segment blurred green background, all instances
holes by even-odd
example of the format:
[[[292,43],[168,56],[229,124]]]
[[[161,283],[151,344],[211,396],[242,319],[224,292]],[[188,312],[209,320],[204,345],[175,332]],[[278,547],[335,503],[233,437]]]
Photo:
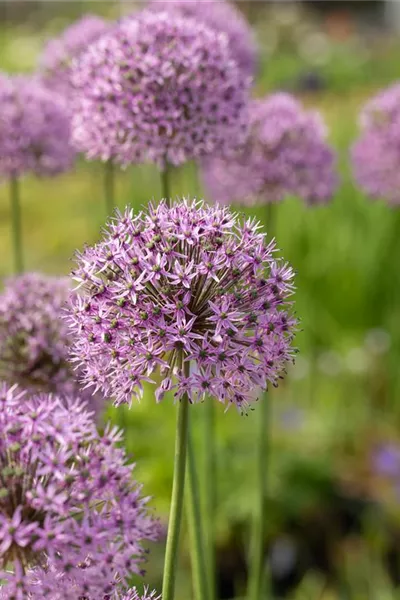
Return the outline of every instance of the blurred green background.
[[[269,395],[272,406],[266,558],[274,598],[351,600],[400,598],[400,530],[399,491],[373,471],[372,457],[378,444],[400,441],[400,209],[365,198],[352,181],[348,158],[349,147],[357,134],[357,114],[364,101],[376,90],[400,78],[400,41],[391,7],[382,2],[321,2],[312,3],[258,2],[239,4],[257,31],[261,56],[260,72],[255,91],[257,95],[284,88],[300,96],[306,105],[320,109],[329,125],[330,139],[338,152],[341,183],[333,201],[325,207],[309,209],[293,197],[278,206],[271,235],[275,235],[283,255],[297,269],[296,309],[303,327],[297,338],[299,357],[280,388]],[[53,274],[68,274],[74,250],[96,240],[105,218],[101,164],[78,161],[74,171],[54,179],[25,178],[21,185],[26,268]],[[217,496],[218,579],[221,599],[243,594],[251,513],[254,502],[254,432],[257,410],[245,418],[217,407]],[[88,11],[113,18],[137,9],[138,5],[114,2],[12,2],[0,2],[0,68],[11,72],[32,70],[45,40]],[[110,410],[110,416],[125,428],[125,443],[137,463],[137,474],[158,515],[166,522],[171,488],[175,410],[171,398],[156,406],[149,388],[142,402],[122,411]],[[161,194],[157,169],[146,166],[128,169],[118,174],[117,200],[120,207],[130,204],[136,208]],[[8,185],[0,186],[0,275],[2,279],[12,272]],[[173,172],[173,195],[200,195],[194,164]],[[163,545],[153,545],[146,582],[160,590]],[[204,458],[203,444],[204,404],[191,407],[200,465]],[[190,563],[184,542],[179,579],[179,600],[190,598]],[[265,207],[246,211],[264,220]]]

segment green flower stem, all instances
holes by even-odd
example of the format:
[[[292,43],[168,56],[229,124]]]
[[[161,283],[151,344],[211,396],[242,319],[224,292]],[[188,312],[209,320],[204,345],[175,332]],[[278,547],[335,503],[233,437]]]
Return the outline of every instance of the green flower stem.
[[[22,241],[22,232],[21,213],[20,200],[19,181],[15,176],[10,179],[10,193],[11,211],[12,231],[14,266],[14,271],[18,274],[23,272],[24,268]]]
[[[271,396],[265,392],[262,397],[258,409],[254,414],[257,421],[256,456],[256,479],[257,502],[254,514],[249,571],[248,592],[248,600],[259,600],[264,597],[265,580],[266,576],[264,544],[265,538],[265,522],[266,518],[265,509],[265,503],[267,492],[267,483],[269,440],[271,413]],[[272,238],[274,234],[275,224],[274,220],[275,214],[275,206],[270,202],[266,207],[266,224],[268,237]]]
[[[269,399],[266,392],[261,399],[260,405],[258,409],[259,414],[254,413],[257,419],[257,436],[256,477],[257,503],[254,514],[250,560],[249,571],[248,596],[248,600],[259,600],[264,597],[263,592],[265,573],[265,554],[264,550],[265,532],[265,503],[267,488],[267,481],[266,477],[268,465],[267,459],[268,447],[268,428],[270,417]]]
[[[104,163],[104,196],[106,213],[107,217],[111,216],[114,210],[115,206],[115,168],[113,163],[111,159],[110,159]]]
[[[215,458],[216,454],[215,449],[215,407],[212,398],[207,398],[205,402],[204,411],[204,493],[204,499],[206,536],[206,564],[208,573],[209,589],[209,599],[214,600],[216,596],[215,565],[216,561],[215,550],[215,520],[216,498],[216,471]]]
[[[193,443],[189,424],[188,440],[187,487],[187,501],[186,505],[190,539],[192,568],[195,597],[196,600],[209,600],[206,566],[204,552],[204,544],[199,497],[199,490]]]
[[[177,567],[178,548],[183,509],[184,491],[187,445],[189,400],[186,393],[179,403],[178,409],[175,447],[174,470],[170,512],[166,548],[163,579],[162,594],[163,600],[173,600]]]

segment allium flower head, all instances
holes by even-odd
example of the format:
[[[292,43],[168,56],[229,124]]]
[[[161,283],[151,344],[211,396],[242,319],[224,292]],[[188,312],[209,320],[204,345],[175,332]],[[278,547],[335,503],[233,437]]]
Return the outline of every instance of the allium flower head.
[[[241,411],[245,410],[257,386],[265,387],[268,381],[275,384],[287,360],[291,358],[290,348],[295,322],[289,311],[288,297],[291,293],[293,273],[288,265],[274,259],[275,245],[267,242],[257,223],[251,220],[241,224],[236,215],[224,208],[207,206],[200,202],[184,200],[168,207],[164,201],[137,216],[129,208],[110,222],[102,242],[79,255],[75,279],[81,283],[82,296],[73,296],[70,321],[75,342],[73,349],[75,359],[84,369],[84,379],[99,386],[105,393],[115,397],[116,403],[131,402],[132,395],[141,396],[142,384],[158,372],[156,397],[159,401],[171,388],[178,399],[187,393],[192,402],[204,399],[205,393],[228,405],[233,404]]]
[[[400,84],[395,84],[377,95],[369,101],[361,112],[360,119],[361,135],[354,145],[351,152],[354,175],[361,188],[371,197],[383,197],[389,202],[396,205],[400,203]]]
[[[253,31],[241,11],[236,8],[233,3],[223,0],[151,0],[149,4],[151,8],[155,8],[161,10],[177,12],[185,16],[193,18],[204,23],[209,27],[217,32],[225,33],[228,37],[230,51],[232,56],[237,63],[244,75],[254,75],[257,67],[257,48]]]
[[[65,29],[63,33],[58,37],[47,42],[39,61],[39,67],[43,80],[48,87],[64,95],[69,95],[70,91],[70,78],[72,62],[91,44],[110,29],[111,24],[99,16],[89,14],[84,16]]]
[[[47,89],[37,78],[25,76],[10,76],[0,73],[0,178],[16,177],[31,172],[40,176],[54,175],[65,171],[71,168],[75,154],[70,144],[70,123],[65,104],[60,97]]]
[[[132,465],[127,464],[124,451],[116,445],[122,437],[114,430],[107,429],[102,436],[98,433],[90,413],[86,412],[79,402],[71,400],[66,407],[56,396],[40,395],[21,401],[23,394],[14,387],[9,388],[2,384],[0,388],[0,579],[5,581],[5,592],[12,598],[26,598],[35,591],[35,581],[41,580],[43,598],[50,598],[67,590],[74,586],[77,598],[85,598],[88,589],[95,599],[102,598],[112,591],[116,582],[124,583],[132,572],[140,572],[144,553],[141,543],[156,536],[159,525],[149,518],[146,512],[146,500],[142,498],[140,486],[132,480]]]
[[[100,408],[100,397],[91,395],[93,390],[81,390],[78,381],[78,375],[69,361],[71,341],[69,330],[67,325],[62,317],[65,306],[70,294],[71,287],[69,278],[62,278],[33,273],[29,273],[6,280],[4,291],[0,295],[0,379],[11,384],[17,383],[30,394],[38,391],[56,394],[65,398],[72,395],[79,396],[93,407]]]
[[[177,164],[215,152],[226,152],[244,136],[247,124],[247,102],[250,79],[243,76],[230,56],[227,37],[210,29],[202,23],[170,13],[143,11],[138,16],[126,19],[92,45],[76,64],[71,78],[74,88],[73,139],[78,149],[86,153],[87,158],[111,159],[123,165],[145,162],[155,162],[163,167],[166,163]]]
[[[279,202],[289,195],[296,195],[310,204],[317,204],[325,202],[331,198],[337,183],[337,179],[334,166],[334,154],[325,140],[325,128],[318,113],[305,111],[297,100],[285,93],[277,93],[260,100],[254,100],[250,108],[250,133],[245,143],[240,146],[236,155],[228,158],[212,157],[205,161],[203,172],[205,184],[212,198],[224,204],[235,202],[249,204],[260,202]]]

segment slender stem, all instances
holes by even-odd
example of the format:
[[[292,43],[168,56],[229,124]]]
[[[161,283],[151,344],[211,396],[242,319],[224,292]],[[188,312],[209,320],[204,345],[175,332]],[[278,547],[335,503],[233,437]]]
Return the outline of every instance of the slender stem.
[[[104,194],[106,214],[108,218],[113,212],[115,207],[115,173],[114,164],[110,158],[104,165]]]
[[[189,399],[186,393],[181,400],[178,407],[177,424],[175,446],[174,471],[169,522],[167,538],[163,577],[162,596],[163,600],[174,600],[174,595],[175,581],[176,575],[179,537],[183,510],[184,489],[187,446],[188,420]]]
[[[188,441],[188,453],[187,474],[188,480],[187,493],[187,516],[189,528],[191,551],[192,569],[194,584],[195,600],[211,600],[208,594],[207,573],[204,552],[204,541],[201,520],[201,514],[199,498],[199,490],[193,443],[189,424]]]
[[[208,580],[210,585],[209,594],[210,600],[214,600],[216,596],[215,565],[216,561],[215,550],[215,520],[216,498],[216,471],[215,458],[216,454],[215,449],[215,407],[212,398],[207,398],[205,403],[204,424],[204,449],[205,453],[204,460],[204,481],[206,544],[206,562],[208,573]]]
[[[259,412],[257,423],[258,428],[257,435],[256,477],[257,505],[254,514],[250,567],[248,590],[248,600],[258,600],[262,598],[265,570],[265,554],[264,550],[265,532],[265,501],[267,489],[267,482],[266,478],[267,468],[268,436],[268,428],[270,417],[269,399],[266,392],[260,401]]]
[[[23,262],[22,239],[21,209],[20,204],[19,181],[15,176],[10,179],[10,195],[11,209],[12,231],[13,244],[14,266],[15,273],[22,273],[24,269]]]
[[[168,207],[171,202],[170,191],[171,167],[167,162],[160,174],[161,178],[161,190],[162,198],[166,200]]]
[[[258,600],[263,597],[265,578],[266,573],[265,566],[265,554],[264,550],[265,532],[265,503],[267,492],[267,480],[270,420],[270,410],[271,398],[266,391],[260,401],[259,412],[257,421],[256,458],[256,476],[257,504],[254,515],[250,561],[248,589],[248,600]],[[274,236],[275,222],[275,207],[272,203],[266,204],[266,221],[268,236],[270,238]]]

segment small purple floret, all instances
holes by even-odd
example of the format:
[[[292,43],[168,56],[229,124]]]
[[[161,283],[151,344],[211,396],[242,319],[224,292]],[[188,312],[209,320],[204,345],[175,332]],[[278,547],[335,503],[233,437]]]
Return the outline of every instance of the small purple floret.
[[[100,599],[96,596],[92,596],[90,590],[88,589],[85,596],[85,600],[161,600],[161,596],[155,591],[150,592],[146,587],[142,593],[136,588],[132,588],[125,592],[120,592],[117,586],[110,594]],[[17,596],[9,590],[3,587],[0,588],[0,600],[44,600],[43,584],[40,580],[40,574],[35,573],[31,573],[34,582],[31,587],[31,592],[27,595],[23,595]],[[77,600],[76,589],[72,584],[71,588],[66,589],[64,585],[60,591],[54,593],[48,592],[51,594],[46,596],[46,600]]]

